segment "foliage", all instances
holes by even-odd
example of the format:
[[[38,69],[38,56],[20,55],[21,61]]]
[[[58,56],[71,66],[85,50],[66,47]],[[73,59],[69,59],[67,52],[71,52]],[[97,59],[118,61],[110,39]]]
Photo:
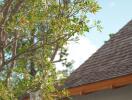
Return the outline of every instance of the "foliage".
[[[84,34],[84,32],[88,32],[91,27],[89,24],[90,20],[88,18],[88,14],[91,13],[95,14],[100,8],[97,2],[93,0],[5,0],[0,2],[0,81],[1,79],[0,86],[0,98],[4,100],[13,100],[17,99],[23,95],[31,92],[41,90],[42,96],[45,100],[51,100],[55,97],[51,95],[56,93],[62,96],[56,89],[55,84],[57,80],[57,72],[55,66],[55,62],[61,62],[67,66],[71,65],[66,58],[67,54],[66,46],[69,41],[74,41],[76,35],[78,37]],[[98,21],[93,24],[99,29],[101,28]],[[56,56],[59,56],[59,59],[56,59]]]

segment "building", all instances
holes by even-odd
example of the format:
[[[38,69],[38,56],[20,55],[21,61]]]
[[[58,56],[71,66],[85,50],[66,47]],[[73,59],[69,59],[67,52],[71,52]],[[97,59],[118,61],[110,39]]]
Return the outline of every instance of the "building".
[[[99,49],[87,60],[69,76],[65,83],[64,87],[68,89],[69,93],[73,98],[73,100],[132,100],[132,20],[126,24],[120,31],[115,34],[111,36],[110,40],[108,41]]]

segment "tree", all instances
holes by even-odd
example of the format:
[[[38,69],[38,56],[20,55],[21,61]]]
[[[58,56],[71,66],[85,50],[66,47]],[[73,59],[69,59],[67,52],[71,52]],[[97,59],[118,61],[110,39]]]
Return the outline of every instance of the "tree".
[[[66,58],[67,55],[66,50],[67,52],[66,46],[68,41],[72,41],[81,35],[85,32],[89,32],[89,29],[96,25],[100,30],[99,21],[98,21],[92,26],[89,25],[90,19],[88,19],[88,14],[91,13],[95,14],[100,8],[97,2],[93,0],[4,0],[0,2],[0,88],[0,98],[4,100],[13,100],[17,99],[22,96],[26,93],[29,93],[33,91],[40,90],[44,99],[49,100],[55,98],[52,96],[53,92],[59,93],[55,87],[55,83],[57,79],[57,74],[55,66],[55,62],[61,62],[65,65],[68,65],[69,63]],[[57,55],[60,59],[55,59]]]

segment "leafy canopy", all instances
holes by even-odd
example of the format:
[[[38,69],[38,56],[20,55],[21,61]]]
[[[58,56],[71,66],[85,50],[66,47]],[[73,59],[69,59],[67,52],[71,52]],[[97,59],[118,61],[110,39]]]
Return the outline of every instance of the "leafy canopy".
[[[101,8],[95,0],[4,0],[0,2],[0,99],[5,100],[14,100],[19,98],[23,98],[27,94],[39,90],[42,97],[46,100],[52,100],[56,95],[61,97],[63,95],[54,87],[58,84],[57,77],[57,73],[55,65],[56,62],[60,62],[67,66],[71,66],[71,63],[68,62],[66,58],[67,54],[67,50],[66,46],[69,41],[75,41],[77,37],[84,34],[84,32],[89,32],[90,29],[96,26],[100,31],[100,21],[96,21],[91,25],[89,24],[90,22],[88,15],[92,13],[94,14]],[[59,56],[58,59],[56,59],[56,56]]]

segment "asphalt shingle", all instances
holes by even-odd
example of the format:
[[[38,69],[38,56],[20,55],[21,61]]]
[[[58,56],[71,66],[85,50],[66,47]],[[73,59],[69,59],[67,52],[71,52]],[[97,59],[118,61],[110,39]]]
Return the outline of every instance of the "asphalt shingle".
[[[65,83],[65,88],[69,88],[92,83],[104,80],[112,79],[113,78],[130,74],[132,74],[132,20],[126,24],[121,30],[112,36],[110,40],[108,41],[98,50],[87,60],[77,69],[72,73],[71,74],[68,78]]]

